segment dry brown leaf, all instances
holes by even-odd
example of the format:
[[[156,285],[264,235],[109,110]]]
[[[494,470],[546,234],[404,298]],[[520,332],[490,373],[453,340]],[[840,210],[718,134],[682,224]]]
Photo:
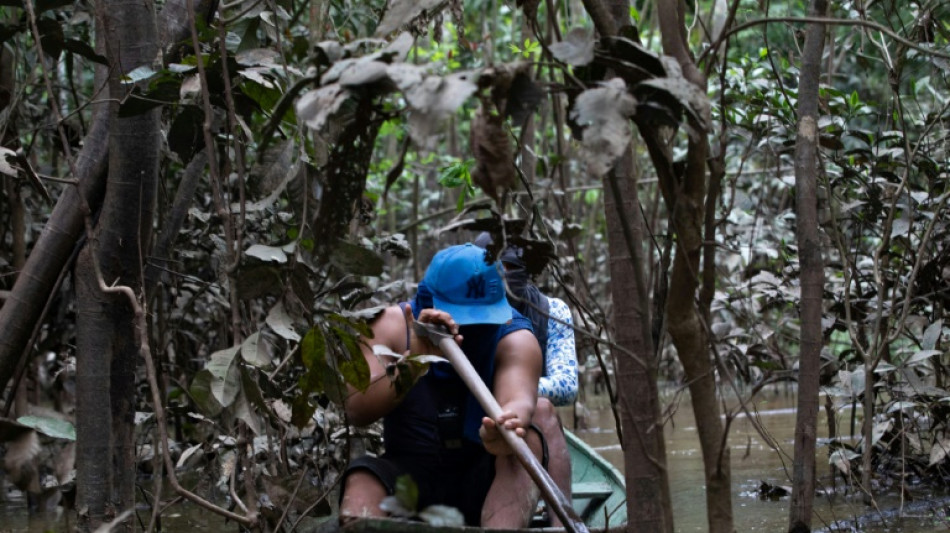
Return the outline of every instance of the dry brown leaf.
[[[508,133],[504,127],[502,115],[486,111],[484,101],[472,118],[470,142],[475,161],[475,165],[471,171],[472,181],[483,189],[488,196],[499,202],[503,192],[514,187],[517,182],[517,176],[514,165],[514,155]]]

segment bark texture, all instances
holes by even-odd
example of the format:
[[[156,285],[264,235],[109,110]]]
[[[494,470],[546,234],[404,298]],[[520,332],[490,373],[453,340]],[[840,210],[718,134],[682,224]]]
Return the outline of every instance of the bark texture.
[[[5,389],[14,373],[31,337],[34,326],[38,320],[60,273],[68,261],[83,231],[84,219],[80,194],[85,198],[85,202],[93,212],[100,207],[105,188],[105,174],[108,146],[108,117],[106,112],[97,112],[76,160],[76,177],[79,181],[79,186],[65,189],[56,204],[50,218],[30,254],[6,301],[0,311],[0,373],[0,388]]]
[[[819,80],[821,72],[821,62],[826,30],[823,24],[810,24],[807,29],[800,73],[799,92],[798,126],[795,159],[797,225],[796,229],[801,272],[801,327],[798,402],[789,525],[789,532],[811,531],[812,513],[815,486],[817,428],[820,358],[822,339],[821,323],[824,274],[818,223],[817,197],[818,157],[818,133],[817,129]],[[813,0],[810,16],[823,17],[827,11],[827,0]]]
[[[649,300],[640,257],[631,255],[632,247],[643,247],[643,223],[638,209],[632,157],[626,156],[614,175],[605,177],[605,211],[610,259],[611,291],[613,305],[612,326],[615,342],[636,355],[617,354],[617,387],[619,395],[624,454],[624,470],[627,487],[627,513],[637,519],[628,521],[627,532],[672,532],[673,524],[663,430],[661,425],[655,361],[650,327]]]
[[[94,235],[81,255],[76,271],[77,285],[84,293],[77,311],[81,321],[77,337],[77,394],[84,399],[77,409],[78,462],[77,467],[78,487],[77,506],[86,527],[93,528],[112,515],[134,507],[134,453],[135,371],[139,354],[137,336],[146,334],[134,330],[133,311],[128,301],[118,296],[101,294],[96,269],[97,264],[105,283],[130,286],[137,295],[142,293],[143,258],[147,254],[154,210],[160,146],[158,109],[129,117],[118,117],[118,102],[112,102],[110,110],[108,177],[103,207]],[[97,6],[97,18],[107,43],[106,54],[111,66],[109,84],[111,94],[121,95],[127,88],[122,85],[121,76],[139,66],[150,64],[158,50],[154,12],[150,3],[130,3],[113,0],[102,0]],[[101,480],[99,471],[108,471],[112,473]],[[89,435],[90,431],[102,432],[111,436]],[[81,436],[90,436],[91,442],[85,442]],[[110,448],[101,448],[107,440]]]
[[[731,492],[731,475],[730,456],[716,392],[716,371],[710,356],[708,330],[705,320],[709,308],[700,309],[696,302],[701,273],[700,260],[703,248],[704,207],[706,200],[707,157],[709,152],[707,133],[701,124],[692,124],[700,133],[690,138],[687,151],[685,171],[680,176],[671,171],[672,160],[654,139],[648,140],[651,156],[657,168],[662,190],[671,213],[670,226],[676,241],[666,312],[668,331],[684,369],[694,410],[704,465],[708,529],[712,533],[730,533],[734,531]],[[682,70],[684,78],[706,93],[706,78],[697,67],[688,49],[685,20],[685,3],[675,0],[661,0],[657,5],[664,53],[676,59]]]
[[[644,231],[637,196],[637,174],[632,155],[629,151],[620,161],[616,169],[604,177],[605,213],[610,261],[611,294],[613,305],[612,326],[615,342],[633,354],[616,353],[617,375],[624,454],[624,469],[627,486],[627,515],[637,519],[628,521],[627,532],[673,532],[673,520],[666,464],[664,433],[661,422],[653,341],[651,334],[650,303],[643,263]],[[623,25],[612,22],[629,20],[628,2],[612,0],[605,4],[612,24],[602,23],[597,27],[617,31]],[[594,0],[589,0],[584,4],[602,14],[602,9],[593,6]]]

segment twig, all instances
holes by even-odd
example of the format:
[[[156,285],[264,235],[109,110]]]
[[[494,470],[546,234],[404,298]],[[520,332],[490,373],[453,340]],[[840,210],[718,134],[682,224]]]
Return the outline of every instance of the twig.
[[[902,37],[889,28],[875,22],[858,19],[843,19],[819,17],[765,17],[740,24],[724,33],[722,38],[705,50],[695,62],[699,63],[728,37],[757,25],[775,22],[800,23],[806,24],[810,23],[843,26],[863,26],[883,33],[903,45],[925,54],[950,60],[950,54],[924,47]]]
[[[299,478],[293,492],[284,507],[284,509],[280,518],[274,527],[272,531],[280,531],[281,526],[287,516],[289,510],[295,500],[298,493],[306,476],[309,472],[309,465],[305,465],[304,469]]]

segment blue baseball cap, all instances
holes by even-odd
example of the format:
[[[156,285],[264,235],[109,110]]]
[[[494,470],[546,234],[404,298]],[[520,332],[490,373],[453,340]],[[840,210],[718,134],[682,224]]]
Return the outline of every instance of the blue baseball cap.
[[[478,324],[504,324],[512,319],[511,308],[507,300],[502,275],[502,266],[497,262],[488,264],[485,260],[486,251],[470,243],[450,247],[440,251],[434,256],[427,269],[423,282],[432,294],[434,308],[448,312],[459,325]]]

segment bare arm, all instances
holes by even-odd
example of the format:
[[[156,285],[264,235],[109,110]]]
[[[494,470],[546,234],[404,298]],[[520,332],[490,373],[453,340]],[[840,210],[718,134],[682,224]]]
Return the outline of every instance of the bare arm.
[[[364,339],[360,346],[370,370],[370,384],[366,391],[361,392],[348,384],[348,395],[345,401],[345,410],[350,423],[360,426],[369,424],[383,417],[395,408],[401,401],[404,394],[400,395],[393,383],[395,376],[387,376],[387,367],[373,351],[373,345],[381,345],[396,353],[405,354],[430,354],[441,355],[440,350],[425,339],[417,337],[410,326],[410,346],[408,352],[406,344],[407,326],[413,318],[411,309],[407,306],[405,312],[398,306],[390,306],[371,324],[373,339]],[[461,342],[457,325],[448,313],[431,309],[424,309],[420,314],[419,321],[445,324],[457,336],[456,341]],[[413,376],[413,382],[425,373]]]
[[[504,413],[497,422],[502,424],[506,429],[515,429],[519,436],[524,436],[524,428],[529,424],[533,414],[537,398],[538,383],[542,368],[542,355],[537,340],[529,330],[519,330],[505,336],[498,344],[495,355],[495,372],[493,392]],[[480,432],[486,450],[495,455],[506,455],[513,453],[501,437],[496,427],[496,422],[486,417]]]

